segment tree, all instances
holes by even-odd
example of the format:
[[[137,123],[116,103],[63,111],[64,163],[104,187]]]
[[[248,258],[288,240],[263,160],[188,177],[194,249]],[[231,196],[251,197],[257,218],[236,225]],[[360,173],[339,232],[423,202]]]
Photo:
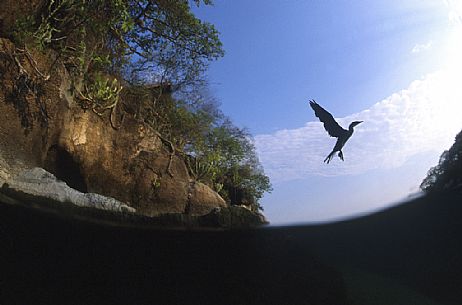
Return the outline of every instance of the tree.
[[[207,63],[211,60],[217,59],[223,55],[222,45],[218,37],[218,33],[213,25],[199,20],[191,13],[188,1],[175,0],[143,1],[130,0],[130,11],[131,21],[129,30],[119,39],[125,43],[130,54],[135,54],[137,59],[134,63],[135,68],[130,70],[134,78],[140,75],[144,79],[146,70],[152,75],[153,71],[159,82],[166,78],[177,86],[186,85],[197,82],[207,67]],[[205,4],[210,4],[210,1],[204,1]],[[198,6],[200,1],[194,1]]]
[[[426,192],[440,191],[455,190],[462,191],[462,130],[456,137],[454,143],[450,149],[443,152],[437,165],[429,170],[427,176],[423,181],[420,186],[421,189]]]
[[[72,77],[72,92],[83,108],[90,109],[101,116],[109,109],[111,124],[116,128],[112,120],[117,106],[156,129],[164,142],[169,144],[172,159],[174,154],[184,155],[191,173],[196,179],[207,183],[214,188],[231,204],[243,204],[255,210],[261,209],[259,201],[265,191],[272,190],[268,177],[264,175],[249,134],[245,130],[237,128],[222,114],[214,100],[207,94],[205,76],[208,63],[225,55],[215,27],[194,17],[189,3],[196,5],[212,5],[210,0],[43,0],[36,14],[18,20],[17,25],[11,36],[25,50],[29,47],[35,47],[45,52],[52,52],[54,57],[66,67]]]
[[[15,31],[12,35],[18,43],[33,43],[43,48],[50,48],[58,51],[63,60],[74,66],[80,75],[96,70],[103,70],[117,74],[125,79],[138,82],[147,80],[159,83],[167,81],[178,86],[187,86],[202,81],[209,62],[220,57],[224,54],[217,30],[211,24],[203,22],[194,16],[190,9],[189,1],[185,0],[43,0],[35,16],[28,16],[19,20]],[[211,5],[211,0],[194,0],[195,5]]]
[[[264,173],[263,169],[260,164],[253,144],[250,135],[243,129],[238,128],[232,124],[230,120],[225,118],[224,120],[212,128],[206,136],[192,147],[191,152],[195,166],[199,169],[203,171],[199,176],[204,180],[212,184],[219,193],[232,205],[244,205],[256,211],[262,208],[259,202],[265,192],[270,192],[272,189],[269,179]],[[196,165],[204,164],[208,166],[201,167]]]

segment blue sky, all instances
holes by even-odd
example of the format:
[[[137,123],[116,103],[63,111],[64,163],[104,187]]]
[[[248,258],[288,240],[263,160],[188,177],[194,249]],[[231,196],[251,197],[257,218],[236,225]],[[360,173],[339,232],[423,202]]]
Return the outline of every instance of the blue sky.
[[[199,17],[214,24],[220,32],[226,54],[224,58],[212,64],[208,75],[212,93],[222,104],[221,108],[238,126],[248,128],[254,137],[260,159],[273,183],[274,191],[262,200],[266,215],[273,224],[280,224],[332,220],[371,211],[387,205],[416,191],[427,170],[436,163],[441,152],[450,146],[457,131],[462,128],[462,121],[456,114],[461,112],[462,97],[457,80],[461,66],[458,54],[461,49],[461,1],[427,0],[375,1],[315,0],[311,1],[293,0],[252,1],[236,0],[215,0],[214,7],[202,7],[195,11]],[[345,128],[353,120],[364,120],[345,147],[345,163],[335,158],[328,166],[322,162],[335,143],[335,139],[329,137],[308,106],[308,99],[314,99],[333,114]]]

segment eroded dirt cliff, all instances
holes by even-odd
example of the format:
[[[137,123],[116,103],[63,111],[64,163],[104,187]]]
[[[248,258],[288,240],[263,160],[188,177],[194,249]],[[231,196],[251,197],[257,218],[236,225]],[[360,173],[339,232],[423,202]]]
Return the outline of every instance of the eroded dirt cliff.
[[[215,192],[207,186],[191,179],[184,158],[180,155],[172,152],[171,146],[153,129],[137,119],[134,115],[117,108],[112,125],[109,112],[100,117],[91,111],[82,109],[75,99],[70,90],[72,83],[65,67],[59,65],[56,54],[50,51],[44,53],[16,46],[8,38],[0,38],[0,180],[5,181],[25,168],[42,167],[52,173],[75,189],[85,192],[91,192],[113,197],[137,209],[139,213],[150,216],[168,213],[187,213],[193,215],[202,215],[210,212],[213,208],[226,206],[225,201]],[[8,32],[6,27],[12,24],[10,20],[3,19],[0,34]]]

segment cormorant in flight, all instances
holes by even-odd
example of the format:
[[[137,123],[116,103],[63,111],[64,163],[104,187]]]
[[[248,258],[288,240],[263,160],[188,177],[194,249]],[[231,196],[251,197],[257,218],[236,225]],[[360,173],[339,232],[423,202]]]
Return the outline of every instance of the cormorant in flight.
[[[329,163],[332,159],[335,153],[338,151],[338,155],[341,160],[344,161],[342,149],[346,142],[352,136],[354,127],[364,121],[355,121],[350,124],[348,130],[346,130],[339,125],[335,120],[332,115],[313,100],[310,100],[310,107],[314,110],[315,114],[324,125],[324,127],[328,133],[332,137],[336,137],[337,141],[331,153],[325,158],[324,162]]]

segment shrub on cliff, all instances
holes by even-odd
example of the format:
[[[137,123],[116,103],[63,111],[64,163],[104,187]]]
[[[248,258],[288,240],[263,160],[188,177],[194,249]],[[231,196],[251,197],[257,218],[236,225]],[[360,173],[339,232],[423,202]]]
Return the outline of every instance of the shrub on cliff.
[[[238,128],[225,118],[222,122],[217,122],[209,129],[207,134],[191,145],[190,150],[191,157],[189,162],[194,176],[198,177],[204,181],[208,181],[220,194],[226,200],[232,205],[245,205],[255,211],[262,209],[259,200],[265,192],[271,191],[271,185],[268,177],[264,174],[263,169],[260,164],[253,144],[250,136],[245,130]]]
[[[61,57],[81,73],[102,69],[122,76],[126,79],[144,79],[147,74],[158,81],[167,80],[178,85],[193,84],[200,80],[210,61],[223,56],[223,49],[216,30],[213,25],[199,20],[190,11],[189,1],[185,0],[43,0],[36,12],[17,21],[17,25],[11,36],[15,38],[16,42],[34,44],[42,49],[51,48],[58,51]],[[211,5],[211,0],[194,0],[195,5]]]
[[[424,192],[456,190],[462,191],[462,130],[456,137],[454,143],[450,149],[443,152],[437,165],[429,170],[427,176],[423,181],[420,187]]]
[[[173,97],[168,86],[164,86],[160,95],[158,86],[151,88],[142,86],[129,88],[125,93],[124,106],[134,113],[140,113],[144,121],[158,131],[167,142],[171,143],[171,149],[185,157],[191,176],[197,180],[207,184],[215,190],[231,205],[245,205],[256,211],[263,208],[259,205],[259,200],[265,192],[271,191],[271,185],[260,164],[250,134],[243,129],[236,127],[220,110],[216,102],[204,93],[193,102]]]
[[[9,34],[24,54],[29,54],[27,50],[33,48],[52,53],[55,59],[66,67],[72,79],[71,92],[83,109],[90,109],[101,117],[110,111],[110,123],[116,128],[113,118],[116,109],[122,109],[156,129],[173,154],[182,154],[187,161],[192,176],[210,185],[232,205],[244,204],[254,210],[262,209],[258,201],[265,191],[272,189],[268,178],[263,172],[249,134],[233,125],[221,112],[213,101],[204,93],[205,83],[205,72],[210,61],[220,58],[224,53],[217,31],[214,26],[195,17],[189,4],[210,5],[210,0],[38,0],[38,10],[17,20],[16,25]]]

